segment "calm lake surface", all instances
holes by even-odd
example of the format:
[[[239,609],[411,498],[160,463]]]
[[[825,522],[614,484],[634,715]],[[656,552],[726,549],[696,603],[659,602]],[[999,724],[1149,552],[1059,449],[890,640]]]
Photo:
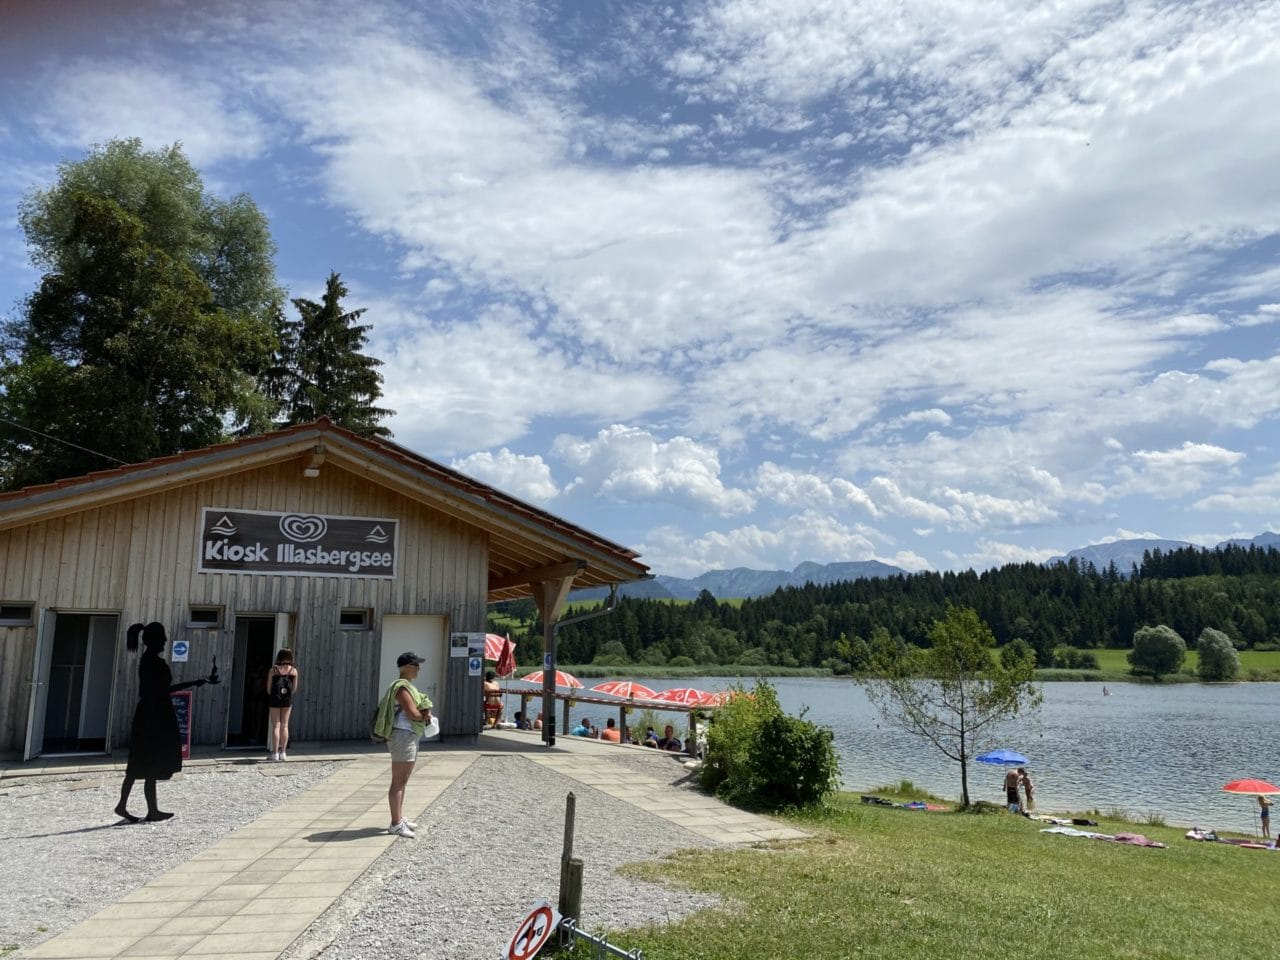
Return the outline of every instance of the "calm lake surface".
[[[1110,697],[1098,683],[1045,683],[1043,706],[1035,717],[1006,725],[988,746],[1014,749],[1030,758],[1038,808],[1041,812],[1124,809],[1135,815],[1159,813],[1168,823],[1257,832],[1256,798],[1223,794],[1222,785],[1241,776],[1280,780],[1280,683],[1148,685],[1123,683],[1109,685]],[[783,708],[793,715],[808,707],[806,718],[833,730],[845,788],[863,792],[905,779],[940,797],[959,799],[960,768],[927,743],[886,725],[857,684],[845,679],[772,678]],[[1002,802],[1002,768],[976,763],[969,767],[970,798]],[[655,691],[690,685],[711,691],[753,681],[719,678],[640,680]],[[571,716],[590,716],[600,725],[609,711],[580,704]],[[667,714],[678,727],[682,718]]]

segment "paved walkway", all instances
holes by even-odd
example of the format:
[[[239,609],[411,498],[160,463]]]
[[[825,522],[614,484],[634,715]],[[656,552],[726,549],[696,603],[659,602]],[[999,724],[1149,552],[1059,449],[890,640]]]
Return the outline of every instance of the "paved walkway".
[[[387,773],[386,755],[376,748],[350,743],[301,745],[290,753],[299,759],[351,759],[331,777],[291,799],[67,931],[16,956],[85,960],[126,957],[274,960],[356,880],[392,843],[406,842],[385,833]],[[562,737],[550,750],[525,733],[487,732],[472,747],[423,749],[406,798],[406,814],[416,820],[479,756],[514,753],[713,840],[729,844],[801,838],[807,835],[612,762],[608,753],[625,748]],[[98,763],[81,760],[59,767],[52,758],[39,769],[5,767],[0,777],[113,771],[123,765],[104,759]],[[214,755],[193,760],[195,764],[218,761]]]

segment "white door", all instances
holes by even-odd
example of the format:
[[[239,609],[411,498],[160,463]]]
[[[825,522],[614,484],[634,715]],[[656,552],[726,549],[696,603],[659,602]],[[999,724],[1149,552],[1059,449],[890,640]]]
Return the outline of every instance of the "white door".
[[[117,642],[117,617],[113,615],[94,615],[89,617],[89,629],[80,714],[79,740],[103,740],[105,753],[110,751],[110,730],[111,708],[115,686]]]
[[[433,716],[442,716],[445,707],[442,703],[447,652],[446,622],[444,616],[386,615],[382,618],[381,646],[378,698],[399,675],[396,659],[404,652],[412,652],[425,659],[415,686],[433,701]]]
[[[42,609],[37,631],[33,675],[31,686],[24,760],[32,760],[42,753],[49,682],[52,662],[54,633],[56,624],[56,612]]]

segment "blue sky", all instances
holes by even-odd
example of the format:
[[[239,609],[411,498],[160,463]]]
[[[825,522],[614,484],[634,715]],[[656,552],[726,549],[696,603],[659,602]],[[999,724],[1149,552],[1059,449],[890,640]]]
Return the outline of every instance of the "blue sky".
[[[137,135],[153,147],[180,140],[214,194],[249,193],[272,221],[279,277],[292,295],[318,298],[328,271],[338,270],[367,314],[397,441],[641,551],[655,572],[689,577],[716,567],[792,568],[797,562],[878,559],[910,569],[983,568],[1131,535],[1209,542],[1280,528],[1280,8],[1278,3],[940,0],[799,3],[789,0],[690,3],[98,2],[0,4],[0,309],[6,312],[37,283],[15,218],[18,199],[96,141]]]

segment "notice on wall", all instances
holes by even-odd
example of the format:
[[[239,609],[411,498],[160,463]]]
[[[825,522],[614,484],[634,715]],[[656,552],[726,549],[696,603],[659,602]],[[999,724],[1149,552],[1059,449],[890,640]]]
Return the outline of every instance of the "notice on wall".
[[[205,506],[201,513],[201,534],[198,544],[198,570],[203,573],[224,572],[302,576],[337,576],[387,579],[395,577],[399,522],[393,519],[311,515],[307,514],[233,510]]]
[[[467,633],[450,633],[450,658],[468,658],[470,650]]]
[[[183,662],[187,662],[189,657],[189,642],[185,640],[175,640],[171,645],[171,662],[178,663]]]
[[[170,697],[178,723],[180,741],[181,745],[181,756],[184,761],[190,759],[192,738],[191,730],[193,703],[193,691],[189,689],[170,693]]]
[[[482,658],[478,656],[471,656],[468,661],[468,676],[473,677],[477,677],[481,675],[482,665]]]

